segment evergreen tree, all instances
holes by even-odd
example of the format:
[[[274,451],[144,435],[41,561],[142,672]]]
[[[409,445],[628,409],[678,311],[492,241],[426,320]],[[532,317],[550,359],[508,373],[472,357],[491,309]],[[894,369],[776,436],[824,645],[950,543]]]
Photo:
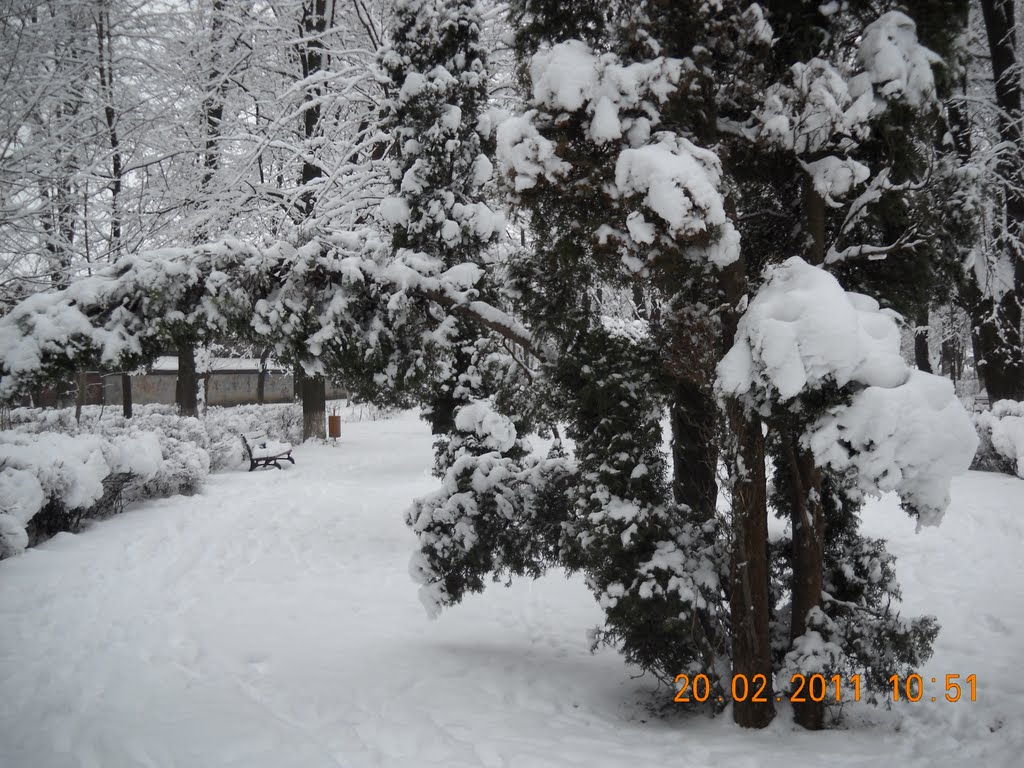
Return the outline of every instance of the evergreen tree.
[[[489,208],[483,195],[492,170],[486,139],[478,130],[487,99],[486,53],[480,43],[481,13],[478,3],[461,0],[399,2],[391,45],[379,55],[389,96],[384,108],[382,128],[390,134],[394,156],[391,172],[395,193],[381,205],[381,214],[390,223],[397,262],[426,276],[462,274],[475,295],[491,300],[495,296],[487,274],[487,249],[504,229],[503,217]],[[417,319],[409,323],[412,332],[423,333],[425,348],[411,364],[428,374],[423,412],[437,436],[454,432],[457,409],[481,397],[479,334],[459,315],[439,313],[429,299],[411,299]]]
[[[919,169],[878,167],[905,156],[872,157],[872,143],[896,113],[895,129],[923,110],[934,116],[933,53],[918,44],[912,20],[896,12],[876,18],[867,7],[827,16],[814,8],[779,8],[782,34],[775,34],[760,6],[694,7],[688,27],[663,23],[675,10],[656,3],[628,9],[583,4],[557,16],[542,2],[513,7],[528,110],[498,127],[498,158],[520,208],[528,211],[536,242],[511,265],[518,307],[548,351],[548,377],[558,386],[570,435],[577,440],[579,468],[558,554],[565,565],[584,571],[608,618],[598,637],[611,641],[644,668],[660,675],[705,671],[722,691],[730,674],[763,675],[770,686],[777,670],[825,668],[818,650],[827,621],[837,659],[896,670],[926,658],[934,629],[926,619],[909,625],[884,618],[885,589],[866,592],[864,613],[832,619],[821,606],[826,575],[842,572],[848,551],[872,550],[880,563],[891,563],[875,542],[826,547],[826,481],[845,494],[860,491],[854,458],[832,480],[824,442],[814,451],[808,442],[832,408],[859,403],[857,390],[809,388],[807,398],[754,398],[718,384],[726,402],[726,430],[720,443],[714,427],[677,432],[699,457],[724,456],[730,466],[731,528],[720,527],[706,501],[709,483],[672,483],[695,504],[682,506],[670,494],[660,448],[660,414],[665,406],[685,416],[700,407],[672,378],[699,337],[723,351],[746,344],[748,291],[762,283],[762,268],[802,253],[816,275],[828,264],[912,250],[909,212],[883,227],[880,200],[908,212]],[[766,450],[786,472],[792,493],[776,493],[771,500],[794,524],[787,584],[771,584],[766,535]],[[771,652],[772,593],[789,599],[789,637],[780,654]],[[762,726],[774,716],[770,699],[735,703],[735,717],[743,725]],[[607,306],[616,293],[631,296],[638,319],[608,317]],[[848,513],[835,527],[835,541],[856,542],[856,516]],[[886,385],[897,399],[913,390],[902,367]],[[855,637],[870,637],[879,656],[848,654]],[[806,707],[797,717],[807,728],[822,726],[820,707]],[[685,382],[708,394],[712,377],[704,374]],[[457,561],[422,570],[429,583]],[[856,347],[856,336],[839,336],[839,348]],[[696,141],[715,142],[717,156],[697,146]]]

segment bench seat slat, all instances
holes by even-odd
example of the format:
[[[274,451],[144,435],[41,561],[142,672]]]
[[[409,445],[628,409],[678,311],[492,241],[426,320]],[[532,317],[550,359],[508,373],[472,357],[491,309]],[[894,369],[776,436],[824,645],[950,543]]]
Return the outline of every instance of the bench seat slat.
[[[284,442],[267,441],[265,445],[257,447],[252,447],[252,458],[257,459],[276,457],[282,456],[288,453],[292,450],[291,444]]]

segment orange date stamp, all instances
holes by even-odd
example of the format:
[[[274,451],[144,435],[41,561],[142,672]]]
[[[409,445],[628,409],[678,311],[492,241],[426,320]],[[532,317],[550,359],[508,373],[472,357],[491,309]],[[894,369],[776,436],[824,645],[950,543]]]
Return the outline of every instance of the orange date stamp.
[[[742,674],[733,675],[728,698],[723,694],[714,698],[719,704],[727,701],[765,703],[773,696],[779,702],[786,700],[792,703],[819,702],[838,703],[861,700],[861,675],[855,674],[844,680],[839,674],[827,678],[821,674],[806,675],[797,673],[790,680],[791,691],[785,695],[773,694],[766,675],[758,674],[748,677]],[[903,678],[893,674],[888,681],[892,687],[892,701],[918,702],[923,700],[956,702],[966,695],[972,703],[977,699],[977,676],[971,673],[961,680],[960,674],[947,674],[942,682],[933,677],[930,681],[933,688],[926,689],[926,683],[920,674],[912,673]],[[707,675],[698,674],[691,677],[682,673],[675,678],[676,690],[674,703],[703,703],[712,699],[712,685]]]

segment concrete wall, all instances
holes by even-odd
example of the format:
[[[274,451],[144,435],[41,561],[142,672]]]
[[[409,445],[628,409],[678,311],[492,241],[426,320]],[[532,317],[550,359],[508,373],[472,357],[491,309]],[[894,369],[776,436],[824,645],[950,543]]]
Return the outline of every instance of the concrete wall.
[[[207,404],[225,406],[256,403],[258,375],[254,373],[212,373],[209,379],[207,391]],[[265,385],[265,403],[291,402],[293,392],[292,375],[276,372],[266,374]]]
[[[257,403],[257,372],[217,372],[210,375],[207,390],[207,405],[226,406]],[[173,372],[153,373],[132,377],[132,388],[133,402],[137,404],[174,404],[177,375]],[[293,386],[291,373],[268,372],[265,383],[265,403],[291,402],[293,398]],[[106,404],[118,405],[122,398],[120,375],[104,377],[104,395]],[[343,388],[327,384],[327,399],[342,399],[347,394]]]

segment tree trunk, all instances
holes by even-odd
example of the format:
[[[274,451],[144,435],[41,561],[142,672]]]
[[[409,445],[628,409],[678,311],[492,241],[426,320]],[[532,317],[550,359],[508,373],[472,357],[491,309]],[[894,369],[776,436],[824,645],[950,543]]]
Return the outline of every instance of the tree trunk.
[[[1017,61],[1014,0],[982,0],[981,4],[990,51],[999,117],[1000,140],[1017,151],[1004,153],[999,167],[1005,199],[1006,229],[998,239],[999,252],[1013,265],[1013,287],[997,301],[990,299],[991,309],[983,302],[976,314],[987,316],[985,326],[977,330],[983,358],[979,365],[990,401],[1005,399],[1024,400],[1024,350],[1022,346],[1021,325],[1024,294],[1024,198],[1019,151],[1022,145],[1021,126],[1021,90]]]
[[[305,0],[301,24],[305,38],[299,46],[299,57],[305,79],[313,78],[330,62],[323,41],[323,36],[328,28],[333,25],[334,3],[327,0]],[[302,188],[300,199],[301,210],[306,220],[313,216],[318,194],[315,184],[323,175],[322,167],[313,160],[315,153],[311,150],[306,152],[301,171],[300,181]],[[324,87],[318,83],[306,91],[304,96],[303,123],[303,135],[307,142],[311,142],[320,134],[321,112],[321,103]]]
[[[929,316],[926,308],[918,315],[914,335],[914,350],[916,367],[920,370],[927,373],[933,373],[930,361],[929,350],[929,332],[928,328],[929,320]]]
[[[998,303],[989,298],[982,299],[972,314],[972,319],[978,319],[979,323],[973,330],[977,342],[976,348],[981,355],[976,364],[991,403],[1004,399],[1024,400],[1024,392],[1021,385],[1024,374],[1020,364],[1020,331],[1013,331],[1014,323],[1019,324],[1020,310],[1012,293],[1008,291]]]
[[[1005,387],[1002,374],[1007,368],[1007,363],[998,353],[998,323],[994,318],[994,302],[984,294],[975,274],[966,274],[960,294],[960,305],[969,315],[971,327],[971,343],[974,369],[980,384],[987,392],[991,393],[989,382],[990,378],[996,392],[1001,392]],[[971,162],[973,150],[970,121],[965,109],[957,99],[952,99],[947,105],[951,130],[958,159],[963,163]],[[960,95],[967,95],[966,77],[962,77],[959,85]]]
[[[82,409],[86,401],[87,389],[88,383],[86,370],[79,370],[76,376],[76,380],[75,417],[76,423],[81,423]]]
[[[321,377],[307,377],[303,383],[302,392],[303,422],[303,442],[312,438],[326,439],[325,421],[326,417],[326,393],[325,380]]]
[[[197,377],[194,345],[189,342],[179,342],[177,349],[178,353],[178,372],[176,390],[176,399],[180,415],[198,417]]]
[[[790,471],[792,488],[791,509],[793,578],[792,583],[792,604],[790,638],[793,643],[807,632],[807,618],[810,611],[822,606],[824,543],[825,530],[823,509],[821,502],[822,476],[810,451],[800,447],[795,435],[788,433],[782,437]],[[804,702],[793,702],[794,721],[809,730],[820,730],[824,723],[824,703],[808,699]]]
[[[772,661],[769,636],[770,616],[765,450],[761,421],[755,414],[746,414],[738,401],[731,399],[726,403],[726,416],[730,434],[727,457],[732,484],[732,540],[730,594],[733,639],[732,644],[733,675],[743,675],[753,691],[761,687],[755,676],[763,676],[766,683],[764,701],[754,701],[752,696],[733,704],[733,720],[742,727],[761,728],[767,726],[775,716]],[[722,272],[723,298],[731,309],[723,314],[723,344],[728,350],[734,342],[739,316],[738,307],[746,292],[745,261],[742,257]]]
[[[265,386],[267,371],[267,362],[270,352],[270,348],[265,348],[261,353],[259,360],[256,394],[257,404],[261,405],[265,404]]]
[[[127,373],[121,373],[122,402],[123,414],[124,418],[132,418],[133,414],[133,402],[132,383],[131,376]]]
[[[824,524],[820,496],[822,480],[811,453],[798,445],[796,437],[787,431],[781,435],[781,442],[790,470],[793,497],[790,510],[792,529],[792,607],[790,632],[792,644],[807,631],[807,613],[822,604],[824,557]],[[826,251],[825,229],[826,219],[826,206],[823,198],[814,187],[811,179],[808,175],[804,180],[804,212],[808,235],[807,262],[817,266],[824,266]],[[793,702],[794,721],[807,729],[816,730],[823,728],[824,704],[808,700],[802,703]],[[927,362],[927,339],[925,339],[925,359]]]
[[[324,173],[315,159],[316,154],[312,148],[312,143],[321,133],[321,100],[324,90],[323,84],[318,82],[306,89],[303,99],[303,136],[309,146],[305,152],[300,177],[301,192],[299,198],[303,219],[308,222],[313,216],[319,191],[317,183]],[[334,4],[324,0],[306,0],[302,8],[301,26],[304,40],[297,46],[304,81],[316,77],[328,63],[322,36],[333,23]],[[305,377],[304,372],[301,379],[296,375],[296,385],[301,388],[303,415],[303,441],[313,438],[326,439],[326,401],[325,382],[322,377]]]
[[[984,296],[979,286],[969,277],[964,288],[964,303],[971,319],[971,337],[975,369],[991,403],[1003,399],[1024,400],[1024,393],[1020,390],[1021,378],[1024,373],[1015,359],[1020,357],[1019,344],[1016,353],[1007,338],[1008,319],[1002,310],[1010,308],[1010,318],[1014,313],[1009,306],[1016,301],[1009,291],[998,304],[990,297]]]
[[[676,502],[688,506],[702,520],[711,519],[715,514],[718,493],[717,474],[718,449],[716,435],[718,419],[718,409],[710,392],[693,382],[676,381],[669,409],[669,413],[672,437],[671,452],[673,463],[673,493]]]
[[[805,217],[808,239],[808,249],[806,255],[807,263],[817,266],[823,266],[825,259],[825,238],[826,206],[824,200],[814,187],[811,175],[806,175],[803,180]]]
[[[301,364],[297,363],[293,367],[293,397],[295,401],[301,401],[303,398],[303,391],[306,378],[305,372]]]
[[[745,413],[740,403],[732,400],[727,406],[727,415],[735,444],[733,462],[732,556],[730,588],[733,640],[732,646],[733,674],[744,676],[752,691],[762,687],[755,677],[762,676],[767,683],[765,701],[754,701],[753,696],[733,704],[734,721],[742,727],[761,728],[769,724],[775,716],[772,688],[773,673],[769,634],[770,617],[766,487],[762,425],[759,418]]]

